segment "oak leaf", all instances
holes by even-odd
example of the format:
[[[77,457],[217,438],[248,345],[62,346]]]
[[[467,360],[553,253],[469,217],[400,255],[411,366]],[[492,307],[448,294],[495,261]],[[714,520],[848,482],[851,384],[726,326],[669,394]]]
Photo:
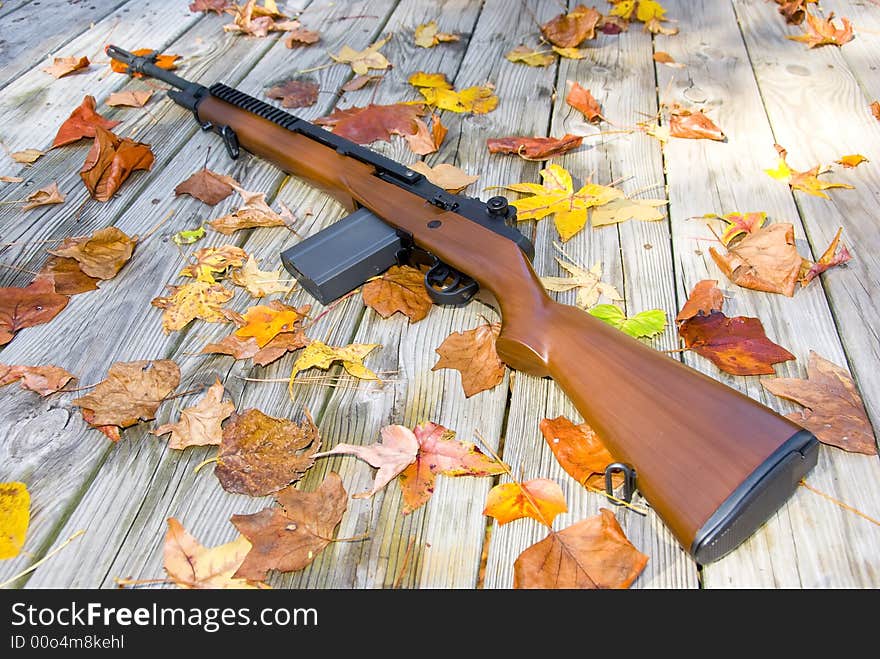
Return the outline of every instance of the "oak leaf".
[[[613,514],[608,509],[602,508],[599,514],[576,523],[558,532],[552,531],[548,537],[524,550],[514,562],[514,589],[628,589],[647,565],[648,557],[636,549],[626,537]]]
[[[193,197],[211,206],[215,205],[233,193],[233,187],[224,177],[204,167],[180,183],[173,189],[176,196],[185,194]]]
[[[411,323],[421,320],[427,315],[433,305],[433,301],[426,291],[424,280],[424,274],[421,270],[408,266],[394,266],[390,268],[381,275],[368,281],[362,288],[363,302],[386,319],[398,312],[406,315]]]
[[[282,282],[282,272],[280,268],[273,271],[264,271],[259,269],[258,261],[250,254],[247,261],[239,268],[232,271],[231,279],[234,284],[245,288],[253,298],[259,298],[276,293],[288,294],[296,284],[288,280]]]
[[[217,247],[209,247],[197,249],[190,257],[193,262],[181,269],[178,276],[188,276],[207,283],[216,283],[216,279],[224,278],[230,269],[242,266],[248,257],[247,253],[242,249],[234,245],[227,244]]]
[[[136,142],[128,138],[121,138],[99,126],[96,126],[93,144],[80,171],[80,175],[92,198],[98,201],[108,201],[118,190],[132,172],[139,170],[150,170],[154,163],[154,157],[149,144]]]
[[[760,383],[774,395],[793,401],[806,409],[786,415],[788,418],[814,433],[817,439],[825,444],[853,452],[871,455],[877,454],[876,440],[861,397],[855,384],[846,370],[811,350],[808,361],[806,379],[790,378],[763,378]]]
[[[153,306],[163,309],[162,324],[165,334],[182,329],[193,320],[197,318],[210,322],[227,322],[229,318],[223,313],[222,305],[229,301],[234,295],[233,291],[229,290],[217,283],[213,284],[197,280],[180,286],[168,286],[169,292],[168,296],[159,296],[150,301]]]
[[[21,388],[31,390],[45,397],[62,389],[75,376],[64,369],[56,366],[36,366],[8,365],[0,364],[0,387],[19,381]]]
[[[789,35],[785,38],[805,43],[811,48],[826,45],[835,45],[839,47],[853,39],[853,26],[845,16],[841,20],[843,26],[839,28],[833,23],[834,12],[829,13],[827,19],[806,12],[806,25],[804,34],[793,36]]]
[[[477,180],[479,176],[473,175],[469,175],[459,168],[453,165],[445,163],[441,163],[433,167],[420,160],[407,167],[422,174],[432,183],[448,191],[455,193],[461,192],[469,185]]]
[[[575,424],[563,415],[555,418],[545,418],[540,421],[539,428],[545,440],[562,468],[581,485],[588,488],[605,490],[605,471],[608,466],[617,461],[608,450],[596,433],[587,423]],[[612,472],[612,484],[615,488],[623,484],[624,476],[621,472]]]
[[[599,119],[604,119],[598,101],[594,98],[589,89],[582,87],[578,82],[569,80],[567,83],[569,90],[566,96],[566,103],[583,114],[587,121],[593,122]]]
[[[751,375],[774,374],[773,364],[796,359],[793,354],[767,337],[761,321],[757,318],[740,316],[736,317],[728,317],[720,311],[714,311],[707,315],[697,315],[682,322],[679,326],[678,332],[684,341],[687,348],[710,360],[721,370],[732,375]]]
[[[840,164],[845,168],[853,168],[859,165],[864,162],[869,162],[869,160],[860,154],[854,154],[850,155],[843,155],[839,160],[835,161]]]
[[[330,543],[347,507],[347,494],[337,473],[330,472],[315,492],[305,492],[291,486],[276,493],[275,498],[279,505],[248,515],[232,515],[231,522],[252,544],[252,548],[233,577],[260,581],[264,580],[269,570],[285,572],[301,570],[310,564],[319,553]]]
[[[206,548],[187,532],[176,518],[167,518],[168,527],[163,548],[164,568],[170,579],[179,587],[189,589],[243,589],[270,588],[261,581],[254,581],[232,577],[252,547],[251,543],[240,534],[235,540],[213,548]]]
[[[57,79],[86,68],[91,64],[87,56],[71,56],[67,57],[54,57],[53,64],[42,69],[45,72],[49,73]]]
[[[148,48],[144,49],[136,49],[131,51],[134,56],[155,56],[153,64],[161,69],[170,70],[175,70],[177,67],[177,61],[182,56],[175,54],[163,54],[157,53],[151,49]],[[110,63],[111,70],[118,73],[129,74],[135,77],[143,77],[142,74],[135,72],[129,72],[128,65],[111,58]]]
[[[89,236],[67,238],[58,247],[46,251],[55,256],[75,259],[83,273],[91,277],[106,280],[114,278],[132,256],[138,237],[131,237],[112,225],[98,230]]]
[[[543,50],[531,48],[524,45],[519,45],[509,52],[505,54],[505,58],[513,63],[521,62],[531,66],[544,67],[555,62],[556,58],[552,50]]]
[[[503,380],[505,365],[496,352],[496,341],[501,329],[500,323],[485,323],[475,328],[462,332],[454,332],[447,337],[435,351],[440,357],[431,370],[435,371],[446,368],[460,371],[462,387],[467,398],[496,386]]]
[[[12,340],[15,333],[21,329],[49,322],[68,304],[69,296],[56,293],[53,281],[43,278],[37,278],[25,287],[12,287],[0,288],[0,347]]]
[[[344,369],[353,376],[365,380],[378,380],[378,376],[362,363],[365,358],[372,350],[382,346],[378,344],[351,344],[340,347],[330,346],[320,341],[314,340],[308,344],[293,365],[290,377],[291,387],[297,373],[312,367],[328,370],[334,362],[341,361]]]
[[[236,410],[232,402],[223,400],[224,387],[218,378],[208,389],[200,402],[193,406],[186,408],[181,412],[179,420],[175,423],[166,423],[152,430],[151,434],[158,436],[171,433],[168,444],[169,448],[181,450],[191,446],[220,445],[222,437],[222,422]]]
[[[726,137],[721,129],[701,111],[694,111],[684,108],[676,107],[671,110],[669,120],[670,137],[693,139],[708,139],[718,141],[725,141]]]
[[[24,544],[30,520],[30,494],[25,483],[15,481],[0,483],[0,561],[18,556]]]
[[[105,102],[106,106],[115,107],[119,106],[139,108],[144,106],[150,99],[153,93],[152,90],[132,90],[134,91],[112,92]]]
[[[800,272],[802,260],[795,247],[793,225],[789,223],[778,223],[756,230],[728,249],[727,254],[722,254],[714,247],[710,247],[710,254],[718,266],[732,282],[742,287],[766,292],[779,293],[790,297],[794,295],[795,286]]]
[[[773,178],[786,181],[793,190],[800,190],[809,194],[823,198],[831,199],[823,190],[835,188],[854,189],[852,185],[826,181],[817,179],[819,175],[826,173],[830,169],[817,165],[808,170],[802,171],[793,170],[787,163],[787,150],[777,144],[774,146],[779,156],[776,169],[764,169],[767,174]]]
[[[595,28],[601,17],[600,13],[594,8],[588,8],[583,5],[578,5],[570,12],[560,14],[541,25],[540,29],[543,36],[554,45],[565,48],[579,46],[583,41],[595,38]]]
[[[523,482],[513,482],[496,485],[489,491],[483,514],[495,518],[500,526],[527,516],[551,528],[557,514],[567,512],[567,505],[561,488],[556,482],[548,479],[534,479]]]
[[[278,333],[294,331],[301,318],[296,308],[276,302],[271,305],[259,305],[248,308],[243,316],[245,324],[235,331],[235,335],[240,338],[253,337],[260,348],[265,347]]]
[[[403,513],[407,514],[424,505],[430,498],[434,491],[436,475],[457,476],[487,476],[502,473],[509,468],[484,454],[472,443],[454,440],[455,432],[432,422],[427,422],[414,427],[413,433],[420,446],[415,461],[406,467],[399,476],[404,506]]]
[[[540,277],[541,282],[547,291],[560,292],[577,288],[576,301],[576,306],[587,309],[595,305],[602,295],[612,300],[620,301],[624,299],[613,285],[601,281],[602,268],[600,263],[596,263],[588,270],[556,257],[556,261],[562,269],[569,273],[570,277]]]
[[[160,403],[178,387],[180,376],[180,369],[174,361],[167,359],[143,360],[128,362],[117,362],[110,366],[106,379],[98,383],[90,393],[72,401],[72,405],[82,408],[85,417],[85,412],[90,411],[88,423],[93,426],[111,425],[126,428],[139,422],[153,419]]]
[[[86,137],[94,138],[96,134],[96,126],[108,130],[116,126],[121,122],[106,119],[96,112],[96,99],[90,95],[86,95],[81,103],[60,126],[53,140],[51,148],[54,148],[75,142]]]
[[[651,338],[662,332],[666,325],[666,313],[660,309],[641,311],[630,317],[626,316],[620,308],[611,304],[600,304],[589,309],[588,313],[634,338]]]
[[[642,221],[658,221],[664,219],[664,214],[658,208],[668,205],[668,199],[637,199],[626,197],[617,197],[598,207],[593,208],[591,212],[591,223],[594,228],[623,222],[631,220]]]
[[[721,311],[723,306],[723,293],[717,286],[717,280],[706,279],[697,282],[692,289],[684,305],[674,319],[678,322],[684,321],[699,315],[708,316],[715,311]]]
[[[435,46],[442,42],[449,42],[460,41],[460,36],[453,34],[440,32],[435,20],[432,20],[425,24],[421,24],[416,27],[414,31],[414,43],[418,46],[424,48],[430,48]]]
[[[490,138],[486,140],[487,148],[490,153],[496,153],[515,154],[527,160],[542,160],[549,157],[561,155],[579,147],[584,137],[566,133],[562,138],[546,137],[513,136],[497,138]]]
[[[813,279],[830,268],[846,262],[850,260],[852,255],[845,246],[840,246],[840,250],[838,251],[839,242],[841,237],[842,227],[840,227],[837,232],[834,238],[821,256],[818,261],[814,262],[805,261],[802,265],[801,273],[799,277],[799,281],[804,287]]]
[[[45,155],[45,152],[34,148],[30,148],[10,153],[9,156],[14,162],[25,164],[33,164],[36,160]]]
[[[320,434],[309,413],[305,411],[305,420],[299,424],[288,419],[271,417],[253,407],[240,413],[234,413],[223,428],[221,441],[214,473],[226,491],[254,496],[263,496],[282,489],[298,481],[313,464],[315,454],[321,446]]]
[[[47,205],[59,204],[65,202],[65,195],[59,190],[57,182],[54,182],[49,185],[35,191],[26,197],[26,203],[22,206],[22,210],[25,211],[42,206]]]
[[[346,45],[335,55],[330,54],[331,59],[337,62],[349,64],[355,74],[362,75],[367,74],[369,69],[378,70],[382,70],[392,67],[391,63],[387,59],[379,50],[383,46],[392,38],[389,36],[374,43],[367,48],[361,51],[357,51]]]
[[[314,123],[331,127],[333,133],[339,135],[359,144],[367,144],[381,140],[390,142],[392,135],[415,135],[418,131],[417,119],[427,113],[423,104],[398,103],[389,105],[370,104],[364,107],[355,106],[342,110],[337,110],[326,117],[316,119]]]
[[[318,98],[319,86],[316,82],[308,80],[301,80],[291,79],[266,91],[267,97],[282,101],[282,107],[287,108],[292,108],[307,107],[315,104]]]
[[[70,296],[93,290],[97,290],[100,279],[84,273],[75,259],[51,256],[44,264],[37,276],[38,279],[47,279],[53,283],[55,292],[63,295]]]

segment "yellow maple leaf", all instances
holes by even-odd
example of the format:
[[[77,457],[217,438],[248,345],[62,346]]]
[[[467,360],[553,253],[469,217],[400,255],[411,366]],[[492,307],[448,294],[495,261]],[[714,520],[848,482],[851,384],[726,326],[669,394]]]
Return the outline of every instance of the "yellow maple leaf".
[[[367,48],[361,51],[357,51],[346,45],[335,55],[329,54],[334,61],[341,63],[348,63],[356,74],[361,75],[366,75],[369,69],[383,70],[388,68],[392,65],[383,54],[377,51],[391,39],[390,35],[386,38],[376,42]]]
[[[428,74],[419,72],[412,75],[408,80],[412,85],[417,87],[428,103],[441,109],[462,113],[467,112],[482,114],[492,111],[496,108],[499,100],[494,94],[492,85],[474,86],[456,92],[448,82],[443,74]]]
[[[300,371],[313,367],[328,369],[335,361],[340,361],[347,372],[358,378],[366,380],[379,380],[378,376],[363,364],[364,357],[381,344],[352,344],[340,347],[331,346],[316,340],[305,347],[293,365],[288,388],[292,389],[294,378]]]
[[[243,265],[248,256],[246,252],[240,248],[232,245],[224,245],[220,247],[212,247],[197,249],[193,256],[196,261],[180,270],[179,276],[188,276],[207,283],[216,284],[215,273],[225,273],[230,267],[239,267]]]
[[[827,199],[831,199],[823,190],[834,188],[854,189],[853,185],[819,180],[818,176],[829,171],[829,168],[821,168],[819,164],[808,170],[802,171],[793,170],[787,163],[787,151],[777,144],[775,147],[779,155],[776,168],[763,170],[774,179],[786,181],[793,190],[800,190],[812,195]]]
[[[414,41],[416,45],[425,48],[430,48],[437,45],[441,42],[448,42],[459,41],[460,37],[457,35],[439,32],[436,21],[433,20],[427,23],[417,26],[414,32]]]
[[[282,332],[293,331],[296,323],[300,316],[292,307],[285,307],[277,308],[268,306],[258,305],[247,309],[243,316],[245,324],[235,331],[235,335],[242,338],[253,337],[257,342],[258,346],[262,348],[278,334]]]
[[[864,162],[869,162],[869,160],[860,154],[854,154],[850,155],[845,155],[835,162],[842,165],[846,168],[853,168]]]
[[[615,5],[609,14],[629,20],[635,19],[646,23],[652,20],[664,20],[665,10],[660,3],[653,0],[622,0]]]
[[[191,321],[197,318],[210,322],[224,322],[228,320],[222,311],[222,305],[233,297],[234,293],[217,283],[213,284],[198,280],[181,286],[170,286],[170,295],[163,297],[157,297],[152,300],[152,305],[164,309],[162,325],[166,334],[183,328]]]
[[[20,482],[6,482],[0,484],[0,560],[12,558],[18,555],[23,545],[29,524],[30,506],[30,495],[25,484]]]
[[[428,73],[421,71],[411,74],[407,81],[412,85],[419,88],[432,87],[451,89],[451,84],[443,73]]]

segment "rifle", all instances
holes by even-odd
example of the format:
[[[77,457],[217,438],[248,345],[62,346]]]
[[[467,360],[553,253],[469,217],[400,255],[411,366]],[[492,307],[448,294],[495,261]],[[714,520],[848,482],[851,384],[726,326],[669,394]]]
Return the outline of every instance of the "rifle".
[[[738,391],[630,337],[580,309],[552,301],[531,266],[534,247],[513,225],[516,211],[502,195],[484,201],[447,192],[408,167],[221,83],[206,88],[155,66],[155,55],[136,56],[115,46],[107,46],[108,56],[128,66],[128,72],[150,76],[173,86],[167,96],[191,112],[202,128],[219,134],[231,158],[238,158],[241,147],[333,196],[352,214],[281,253],[282,263],[308,293],[326,305],[394,265],[412,261],[427,266],[424,286],[436,304],[463,305],[475,297],[498,308],[503,324],[495,346],[499,356],[509,367],[535,376],[553,378],[618,461],[606,469],[606,490],[611,494],[611,474],[621,470],[625,476],[623,499],[628,502],[637,488],[690,555],[702,565],[721,558],[754,533],[793,493],[801,479],[818,461],[818,441],[809,431]]]

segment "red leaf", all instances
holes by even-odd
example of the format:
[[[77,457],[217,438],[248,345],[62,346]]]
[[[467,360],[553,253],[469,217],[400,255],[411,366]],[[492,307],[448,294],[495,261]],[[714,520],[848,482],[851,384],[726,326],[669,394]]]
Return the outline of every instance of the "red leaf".
[[[417,118],[426,114],[425,106],[421,104],[398,103],[390,105],[381,105],[371,104],[365,107],[353,107],[342,110],[337,110],[327,117],[317,119],[314,123],[332,127],[332,132],[360,144],[367,144],[379,140],[390,141],[391,135],[415,135],[418,131]]]
[[[543,159],[547,157],[563,154],[576,148],[582,144],[583,136],[567,134],[561,138],[513,136],[500,138],[490,138],[486,141],[489,153],[507,153],[516,154],[526,159]]]

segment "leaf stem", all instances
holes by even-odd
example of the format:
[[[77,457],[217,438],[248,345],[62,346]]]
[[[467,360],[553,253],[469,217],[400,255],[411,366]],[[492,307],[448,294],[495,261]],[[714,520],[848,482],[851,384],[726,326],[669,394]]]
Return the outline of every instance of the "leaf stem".
[[[22,571],[0,584],[0,589],[4,588],[17,580],[35,570],[41,565],[52,557],[64,548],[74,540],[85,533],[85,529],[80,529],[72,535],[60,545],[46,555],[41,559],[26,569]]]

